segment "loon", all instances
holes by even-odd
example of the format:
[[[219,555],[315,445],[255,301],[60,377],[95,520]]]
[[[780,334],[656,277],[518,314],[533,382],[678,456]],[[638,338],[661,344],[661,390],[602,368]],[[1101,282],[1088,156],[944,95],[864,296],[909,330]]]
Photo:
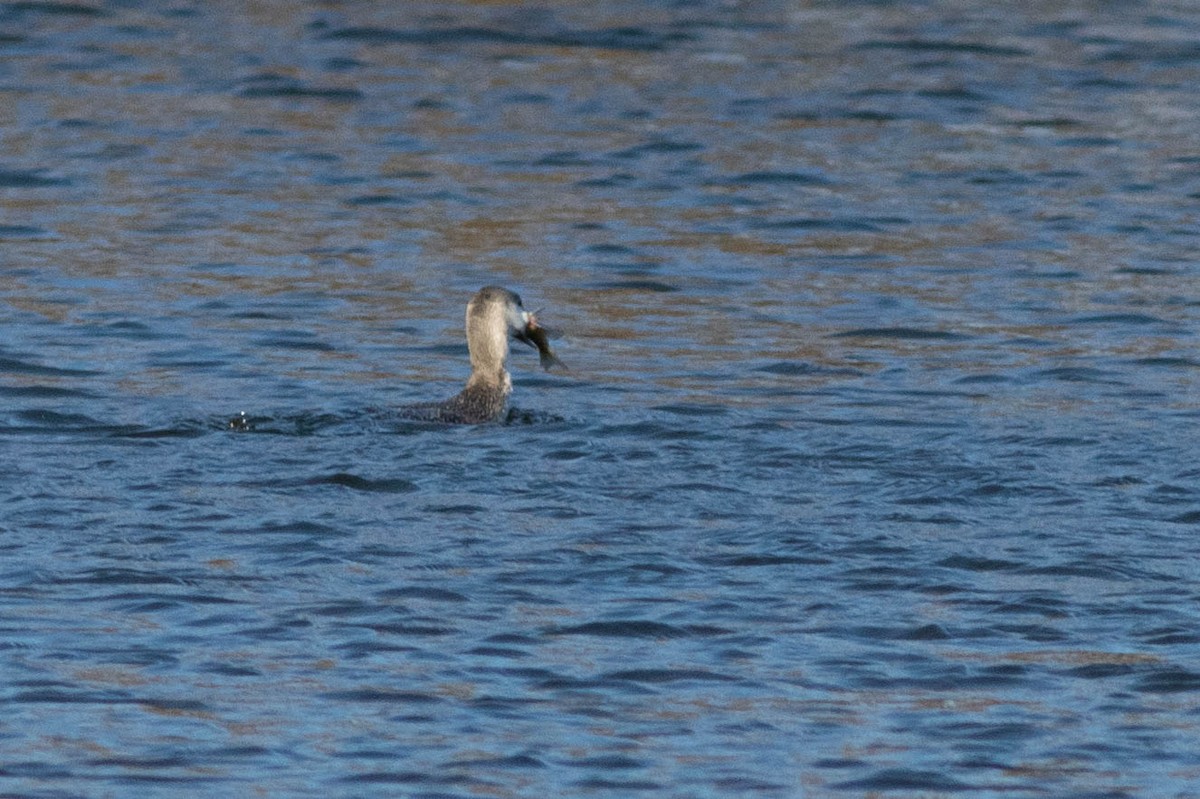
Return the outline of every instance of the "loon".
[[[533,314],[524,310],[521,299],[515,292],[496,286],[488,286],[479,290],[467,305],[465,321],[466,335],[472,371],[463,390],[454,397],[439,403],[421,403],[403,406],[399,409],[405,417],[426,421],[463,424],[478,424],[498,420],[504,416],[512,389],[511,378],[506,368],[509,351],[509,337],[540,349],[539,342],[529,334],[539,330],[542,343],[546,339]]]

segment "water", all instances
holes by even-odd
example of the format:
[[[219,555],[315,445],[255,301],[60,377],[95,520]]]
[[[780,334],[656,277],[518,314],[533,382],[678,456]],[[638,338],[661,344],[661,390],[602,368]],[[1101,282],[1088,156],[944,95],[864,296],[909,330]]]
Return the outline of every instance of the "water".
[[[0,454],[1,795],[14,797],[225,796],[1200,796],[1200,660],[1197,205],[1200,194],[1200,13],[1191,4],[1162,2],[1019,5],[970,2],[459,4],[0,3]],[[513,352],[515,418],[505,425],[445,429],[398,420],[390,407],[453,395],[466,374],[461,315],[471,293],[489,282],[511,287],[567,334],[555,346],[573,373],[540,373],[532,350]],[[244,410],[252,430],[227,428]]]

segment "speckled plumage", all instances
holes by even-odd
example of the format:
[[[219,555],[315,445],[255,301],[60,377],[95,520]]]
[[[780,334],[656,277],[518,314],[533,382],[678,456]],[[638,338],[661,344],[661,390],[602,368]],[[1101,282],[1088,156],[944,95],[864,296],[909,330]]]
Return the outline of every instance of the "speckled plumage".
[[[422,403],[405,406],[400,411],[407,417],[426,421],[462,424],[478,424],[497,420],[504,415],[512,385],[506,366],[509,349],[509,335],[523,331],[529,317],[523,310],[520,296],[502,287],[490,286],[480,290],[468,304],[466,314],[466,333],[472,368],[472,372],[463,391],[448,400],[438,403]]]

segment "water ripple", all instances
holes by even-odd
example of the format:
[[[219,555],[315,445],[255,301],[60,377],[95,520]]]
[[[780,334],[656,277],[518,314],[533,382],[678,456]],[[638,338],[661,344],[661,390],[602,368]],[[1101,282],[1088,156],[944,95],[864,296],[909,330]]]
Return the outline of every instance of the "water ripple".
[[[526,31],[512,31],[495,28],[460,26],[456,27],[405,30],[374,27],[345,27],[323,32],[321,38],[331,40],[348,40],[376,45],[389,44],[414,45],[453,45],[492,44],[574,48],[593,48],[638,51],[657,51],[692,39],[691,35],[680,32],[657,32],[634,26],[630,26],[595,30],[565,30],[541,33]]]

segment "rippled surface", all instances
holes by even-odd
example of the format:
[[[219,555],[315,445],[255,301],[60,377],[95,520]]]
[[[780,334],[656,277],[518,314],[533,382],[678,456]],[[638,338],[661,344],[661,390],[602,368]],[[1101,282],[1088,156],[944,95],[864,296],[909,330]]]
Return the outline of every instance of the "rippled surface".
[[[1198,796],[1200,721],[1197,200],[1200,196],[1200,14],[1187,3],[1051,4],[1038,10],[984,3],[430,3],[69,4],[0,2],[0,454],[1,794],[17,797],[170,796]],[[509,285],[567,334],[555,345],[573,373],[542,374],[531,351],[513,353],[516,413],[508,425],[450,428],[405,423],[390,407],[454,394],[466,372],[461,308],[486,283]],[[227,427],[244,410],[250,430]]]

